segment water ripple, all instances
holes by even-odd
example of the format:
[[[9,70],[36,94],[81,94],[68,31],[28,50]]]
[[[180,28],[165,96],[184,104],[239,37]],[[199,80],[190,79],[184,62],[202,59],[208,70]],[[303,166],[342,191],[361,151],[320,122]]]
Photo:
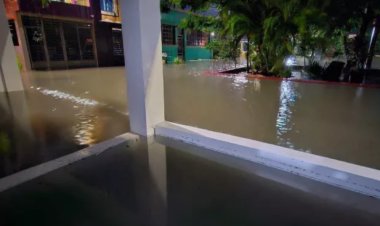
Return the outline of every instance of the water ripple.
[[[279,108],[277,116],[276,124],[278,145],[286,146],[290,148],[294,148],[294,146],[291,141],[291,140],[288,136],[293,130],[295,125],[292,121],[292,117],[294,113],[293,109],[299,96],[295,88],[295,83],[288,81],[282,81],[280,88],[280,97]]]

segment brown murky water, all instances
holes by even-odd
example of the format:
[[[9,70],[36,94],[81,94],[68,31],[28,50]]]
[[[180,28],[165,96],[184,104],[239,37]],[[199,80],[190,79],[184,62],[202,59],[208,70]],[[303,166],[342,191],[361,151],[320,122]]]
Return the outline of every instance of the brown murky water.
[[[249,80],[244,76],[225,76],[217,75],[211,71],[221,68],[221,64],[212,62],[192,62],[185,65],[164,65],[165,81],[165,107],[167,120],[258,140],[320,155],[380,169],[380,89],[351,87],[346,86],[300,83],[288,81],[256,80]],[[51,147],[58,145],[64,152],[76,150],[81,147],[89,145],[129,130],[125,86],[124,67],[116,68],[95,68],[64,71],[36,71],[25,74],[25,83],[29,88],[26,93],[25,103],[22,107],[23,117],[16,114],[14,118],[24,118],[31,123],[32,135],[29,142],[41,144],[34,149],[41,150],[44,146],[42,153],[61,153],[57,151],[51,151]],[[24,139],[22,133],[15,132],[12,139]]]
[[[168,120],[241,136],[303,151],[380,169],[380,89],[343,86],[327,84],[314,84],[285,81],[261,80],[249,80],[242,76],[235,76],[225,77],[209,75],[194,69],[192,64],[166,67],[165,74],[166,115]]]
[[[127,114],[120,111],[111,106],[83,96],[75,96],[67,92],[38,87],[39,88],[31,88],[25,92],[13,92],[8,95],[0,94],[0,177],[8,175],[43,162],[51,160],[129,131],[129,120]]]

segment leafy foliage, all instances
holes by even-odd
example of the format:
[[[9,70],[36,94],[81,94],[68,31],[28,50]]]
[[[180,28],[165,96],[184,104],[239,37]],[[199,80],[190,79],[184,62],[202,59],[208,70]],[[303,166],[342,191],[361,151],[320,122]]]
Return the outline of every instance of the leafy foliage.
[[[41,3],[42,7],[46,7],[50,4],[51,0],[39,0]]]
[[[246,37],[249,41],[249,59],[253,61],[252,68],[268,74],[279,74],[286,71],[283,63],[286,56],[294,54],[301,55],[308,58],[310,62],[314,62],[316,53],[323,54],[327,52],[337,56],[347,52],[346,37],[353,32],[357,33],[352,52],[357,60],[358,67],[363,64],[367,56],[365,34],[376,14],[380,13],[380,0],[365,0],[361,1],[343,0],[229,0],[167,0],[181,8],[190,7],[194,11],[204,10],[212,6],[218,8],[219,12],[218,17],[205,17],[191,15],[182,25],[187,28],[208,31],[216,31],[221,34],[222,38],[228,37],[239,38]],[[213,43],[212,45],[221,45],[221,43]]]
[[[236,62],[236,58],[239,56],[240,52],[240,48],[239,43],[240,45],[240,39],[238,39],[228,36],[230,37],[219,38],[212,40],[208,43],[206,47],[212,51],[215,59],[227,59],[232,60]]]
[[[183,64],[184,63],[182,59],[178,57],[176,57],[173,61],[174,64]]]

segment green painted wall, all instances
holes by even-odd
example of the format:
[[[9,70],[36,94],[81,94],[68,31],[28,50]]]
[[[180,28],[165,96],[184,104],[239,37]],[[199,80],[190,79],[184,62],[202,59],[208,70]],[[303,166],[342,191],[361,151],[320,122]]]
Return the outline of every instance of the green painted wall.
[[[185,46],[185,60],[187,60],[211,59],[212,55],[211,51],[205,48],[201,47],[193,47]],[[161,23],[169,25],[178,26],[182,19],[186,17],[188,15],[184,12],[181,12],[172,10],[168,13],[161,13]],[[168,57],[168,63],[172,63],[175,58],[178,57],[178,46],[174,45],[163,45],[162,50],[163,52],[167,53]],[[176,33],[176,38],[180,29],[177,26]],[[186,42],[186,36],[185,38],[185,44]],[[176,41],[177,43],[177,38]]]
[[[168,13],[161,13],[161,21],[164,25],[165,24],[171,25],[178,26],[181,20],[186,17],[186,13],[172,10]]]
[[[167,55],[168,56],[167,61],[170,63],[172,63],[177,56],[178,54],[178,46],[174,45],[163,45],[162,48],[162,52],[165,52]]]
[[[212,55],[211,51],[205,48],[201,47],[191,47],[187,46],[185,49],[185,59],[188,60],[193,60],[208,59],[212,59]]]

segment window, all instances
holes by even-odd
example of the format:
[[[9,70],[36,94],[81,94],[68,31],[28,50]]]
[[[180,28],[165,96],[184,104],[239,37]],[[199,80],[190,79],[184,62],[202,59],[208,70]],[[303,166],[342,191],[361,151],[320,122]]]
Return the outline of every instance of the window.
[[[112,28],[112,37],[113,51],[113,55],[116,56],[124,56],[123,47],[123,42],[122,33],[121,29]]]
[[[114,0],[100,0],[100,6],[102,15],[103,14],[117,16],[117,2]]]
[[[85,60],[93,60],[94,58],[94,50],[92,34],[92,29],[90,24],[89,24],[82,26],[78,26],[78,31],[79,43],[82,55],[82,59]]]
[[[66,22],[64,23],[63,24],[63,30],[65,42],[67,57],[68,60],[71,61],[81,60],[81,57],[79,44],[77,30],[77,25],[74,23]]]
[[[83,23],[79,23],[64,21],[23,16],[22,19],[31,60],[32,68],[39,68],[41,63],[42,62],[46,62],[48,58],[51,64],[52,61],[56,66],[62,63],[61,65],[66,65],[65,62],[82,61],[91,62],[95,60],[93,33],[93,29],[91,24]]]
[[[175,39],[175,28],[177,27],[170,25],[163,25],[165,24],[161,25],[162,39],[162,44],[167,45],[174,45],[176,44]]]
[[[207,45],[209,38],[208,34],[200,31],[192,31],[188,33],[187,34],[187,45],[190,46],[201,46],[203,47]]]
[[[44,29],[45,37],[46,44],[50,61],[63,61],[64,59],[63,45],[62,44],[61,36],[60,31],[61,33],[60,23],[54,20],[50,20],[46,19],[47,20],[43,20]]]
[[[28,44],[30,56],[32,62],[36,62],[45,61],[46,59],[45,53],[44,50],[44,36],[42,31],[42,27],[41,20],[37,18],[23,16],[22,18],[23,26],[24,24],[25,33]]]
[[[53,2],[61,2],[69,4],[72,4],[84,6],[89,6],[89,0],[50,0]]]

